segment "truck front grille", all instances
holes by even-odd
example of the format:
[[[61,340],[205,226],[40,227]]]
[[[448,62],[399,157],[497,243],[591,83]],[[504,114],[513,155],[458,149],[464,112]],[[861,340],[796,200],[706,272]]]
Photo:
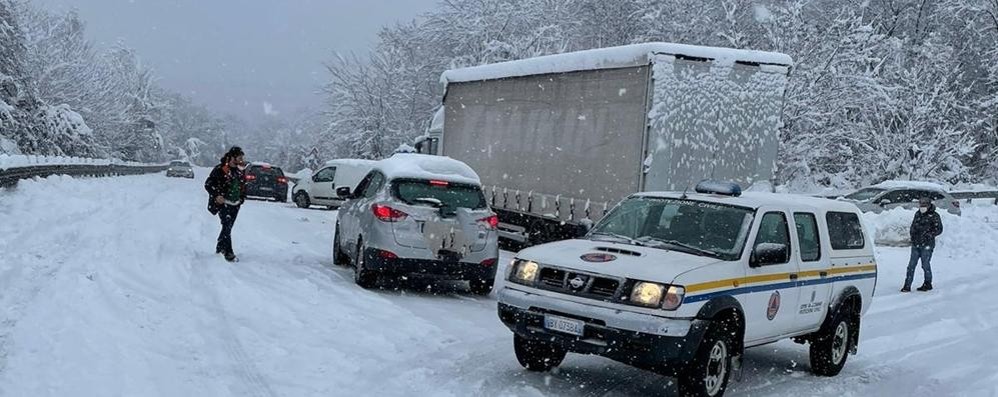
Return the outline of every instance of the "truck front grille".
[[[613,301],[617,296],[622,284],[621,280],[604,276],[582,272],[577,272],[550,266],[545,266],[541,268],[537,284],[538,288],[565,294],[607,301]]]

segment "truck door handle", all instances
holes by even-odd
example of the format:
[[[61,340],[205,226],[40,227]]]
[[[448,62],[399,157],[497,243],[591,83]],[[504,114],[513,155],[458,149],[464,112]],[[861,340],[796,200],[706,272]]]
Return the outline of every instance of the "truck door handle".
[[[828,276],[828,272],[826,271],[822,271],[820,272],[819,273],[820,277],[824,278]]]
[[[797,280],[798,278],[798,274],[794,273],[790,273],[789,276],[790,280]]]

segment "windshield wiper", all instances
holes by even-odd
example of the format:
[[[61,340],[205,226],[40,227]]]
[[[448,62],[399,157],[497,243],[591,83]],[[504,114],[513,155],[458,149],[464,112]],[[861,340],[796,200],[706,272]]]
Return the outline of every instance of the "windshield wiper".
[[[639,246],[646,246],[641,242],[630,237],[614,233],[608,232],[593,232],[588,235],[592,237],[597,236],[604,236],[612,238],[617,240],[621,240],[629,244]]]
[[[655,242],[663,245],[667,245],[679,248],[685,251],[703,256],[716,257],[720,257],[721,255],[715,252],[697,247],[689,244],[674,240],[667,240],[649,236],[641,236],[636,240],[640,242]]]

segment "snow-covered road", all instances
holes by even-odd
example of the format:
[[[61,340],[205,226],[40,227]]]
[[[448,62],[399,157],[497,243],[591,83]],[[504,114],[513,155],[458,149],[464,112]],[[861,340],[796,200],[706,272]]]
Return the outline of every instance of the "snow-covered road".
[[[333,266],[329,255],[335,212],[297,209],[287,204],[251,201],[240,212],[232,239],[242,262],[231,265],[213,254],[218,221],[207,213],[200,180],[167,179],[162,174],[98,179],[53,178],[22,182],[15,191],[0,191],[0,396],[141,396],[520,395],[671,395],[676,391],[669,379],[600,358],[570,355],[558,372],[548,375],[523,372],[513,357],[510,332],[496,319],[494,298],[470,295],[458,284],[413,281],[402,291],[366,291],[352,284],[352,270]],[[998,249],[998,230],[968,226],[970,219],[948,227],[935,261],[937,291],[927,293],[898,294],[908,253],[904,248],[879,249],[880,277],[876,300],[862,327],[860,348],[838,378],[819,378],[808,373],[807,348],[786,341],[748,351],[742,381],[733,383],[729,395],[998,395]]]

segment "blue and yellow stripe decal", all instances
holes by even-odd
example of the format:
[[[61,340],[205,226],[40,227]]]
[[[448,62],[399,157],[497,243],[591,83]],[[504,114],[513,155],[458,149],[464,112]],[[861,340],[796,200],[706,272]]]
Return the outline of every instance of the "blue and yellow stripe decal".
[[[820,270],[812,270],[790,273],[778,273],[758,275],[726,279],[694,284],[686,286],[686,295],[682,303],[688,303],[704,301],[720,296],[730,296],[774,290],[870,278],[876,278],[876,264],[837,267]]]

